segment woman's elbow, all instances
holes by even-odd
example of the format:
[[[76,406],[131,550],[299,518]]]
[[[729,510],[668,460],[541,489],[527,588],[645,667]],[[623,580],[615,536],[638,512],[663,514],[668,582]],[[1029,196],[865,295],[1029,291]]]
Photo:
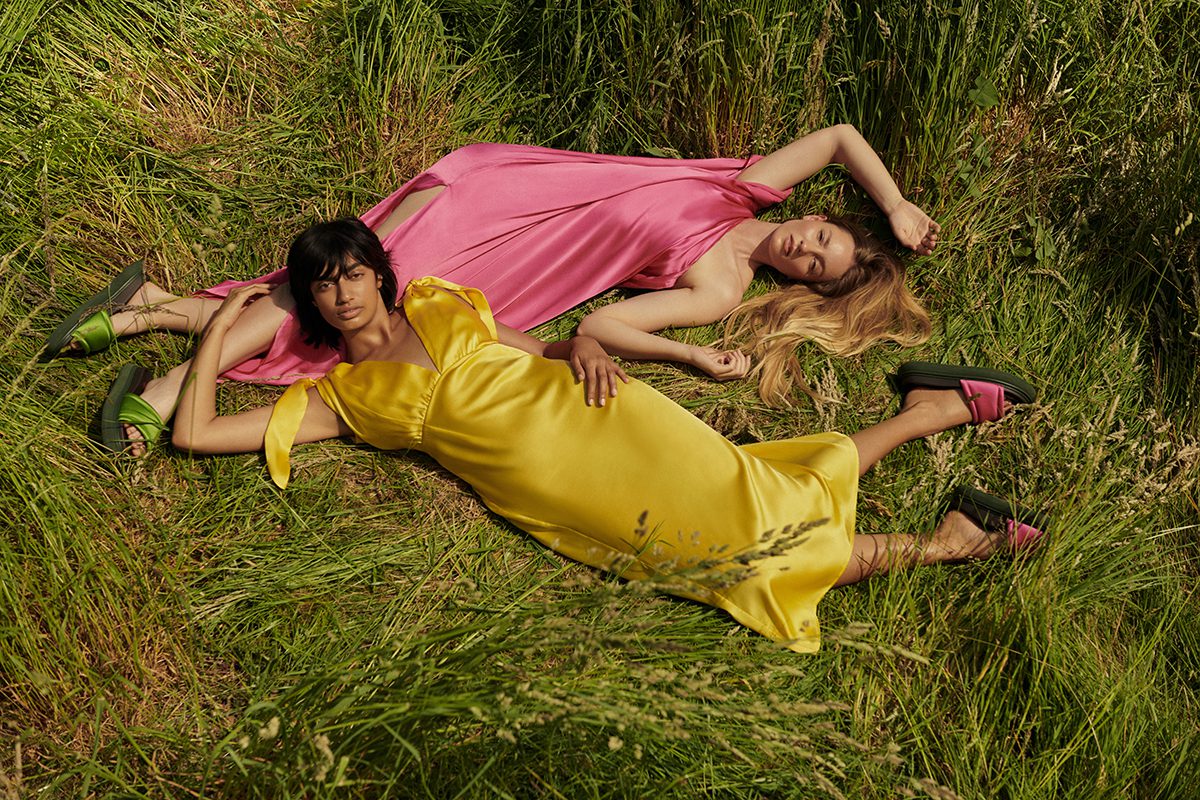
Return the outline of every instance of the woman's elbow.
[[[598,333],[602,335],[604,326],[602,317],[597,316],[598,312],[592,312],[586,316],[579,324],[576,331],[577,335],[586,336],[599,340]]]
[[[172,431],[171,436],[171,444],[177,449],[182,451],[189,452],[193,449],[193,443],[190,434],[190,427],[177,424]]]

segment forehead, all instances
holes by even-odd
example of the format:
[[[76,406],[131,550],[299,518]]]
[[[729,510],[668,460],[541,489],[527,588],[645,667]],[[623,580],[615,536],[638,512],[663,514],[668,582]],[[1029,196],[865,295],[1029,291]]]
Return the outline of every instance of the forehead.
[[[826,221],[824,221],[819,224],[826,226],[829,232],[829,245],[830,249],[844,250],[848,257],[852,255],[855,248],[855,244],[854,239],[850,232],[838,224]]]
[[[369,270],[370,268],[356,259],[353,255],[348,254],[339,261],[327,261],[314,275],[311,281],[327,280],[345,276],[358,268]]]

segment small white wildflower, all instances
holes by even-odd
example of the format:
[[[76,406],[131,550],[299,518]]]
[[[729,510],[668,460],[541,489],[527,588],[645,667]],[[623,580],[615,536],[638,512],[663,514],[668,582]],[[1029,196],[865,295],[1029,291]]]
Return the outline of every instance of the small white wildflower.
[[[279,734],[281,722],[279,716],[274,716],[268,721],[266,725],[258,729],[258,737],[263,740],[270,740],[275,738]]]
[[[323,782],[334,763],[334,757],[328,736],[321,734],[313,738],[313,744],[318,753],[319,763],[315,765],[314,780],[318,782]]]

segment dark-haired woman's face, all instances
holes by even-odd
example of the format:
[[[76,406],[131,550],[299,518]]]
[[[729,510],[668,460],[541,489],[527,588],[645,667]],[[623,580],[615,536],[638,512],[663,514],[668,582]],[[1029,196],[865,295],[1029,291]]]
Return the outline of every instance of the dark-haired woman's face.
[[[822,283],[836,280],[846,274],[853,265],[855,247],[854,240],[850,233],[839,225],[829,221],[824,215],[809,215],[800,218],[789,220],[779,225],[771,235],[768,246],[767,263],[789,278],[810,283]]]
[[[355,262],[341,272],[311,282],[311,289],[314,301],[323,318],[333,327],[344,333],[363,327],[381,311],[386,312],[379,290],[382,280],[378,274],[368,267]]]

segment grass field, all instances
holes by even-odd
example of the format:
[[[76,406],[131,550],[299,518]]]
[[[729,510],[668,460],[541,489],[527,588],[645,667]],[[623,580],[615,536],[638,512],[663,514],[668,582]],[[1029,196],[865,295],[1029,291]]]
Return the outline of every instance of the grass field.
[[[1189,798],[1200,784],[1200,510],[1198,127],[1200,3],[1135,1],[852,3],[443,0],[11,1],[0,11],[0,485],[0,797],[504,797]],[[194,342],[161,335],[126,340],[100,357],[37,362],[42,340],[62,314],[137,257],[160,284],[181,292],[274,268],[295,232],[314,220],[363,210],[455,146],[488,139],[619,153],[695,157],[768,151],[817,126],[853,122],[879,150],[907,194],[941,220],[945,239],[934,255],[910,261],[911,282],[936,319],[934,338],[914,351],[879,348],[853,360],[800,351],[808,376],[833,402],[766,408],[750,383],[716,384],[678,367],[635,363],[629,369],[737,441],[860,428],[896,410],[883,376],[909,358],[985,363],[1029,376],[1044,389],[1038,403],[993,423],[906,446],[862,480],[858,527],[866,533],[927,529],[955,483],[967,482],[1050,510],[1052,541],[1034,557],[913,571],[832,592],[822,604],[823,650],[801,657],[737,626],[723,613],[615,580],[560,558],[485,510],[469,489],[425,457],[338,442],[300,448],[286,494],[270,485],[260,456],[193,459],[163,447],[139,464],[109,459],[96,446],[94,415],[118,367],[132,360],[162,368],[186,358]],[[846,175],[827,170],[767,218],[824,210],[875,213]],[[275,390],[233,385],[221,390],[227,409],[271,400]],[[583,315],[580,309],[539,330],[563,337]],[[721,335],[713,327],[671,333],[701,343]]]

